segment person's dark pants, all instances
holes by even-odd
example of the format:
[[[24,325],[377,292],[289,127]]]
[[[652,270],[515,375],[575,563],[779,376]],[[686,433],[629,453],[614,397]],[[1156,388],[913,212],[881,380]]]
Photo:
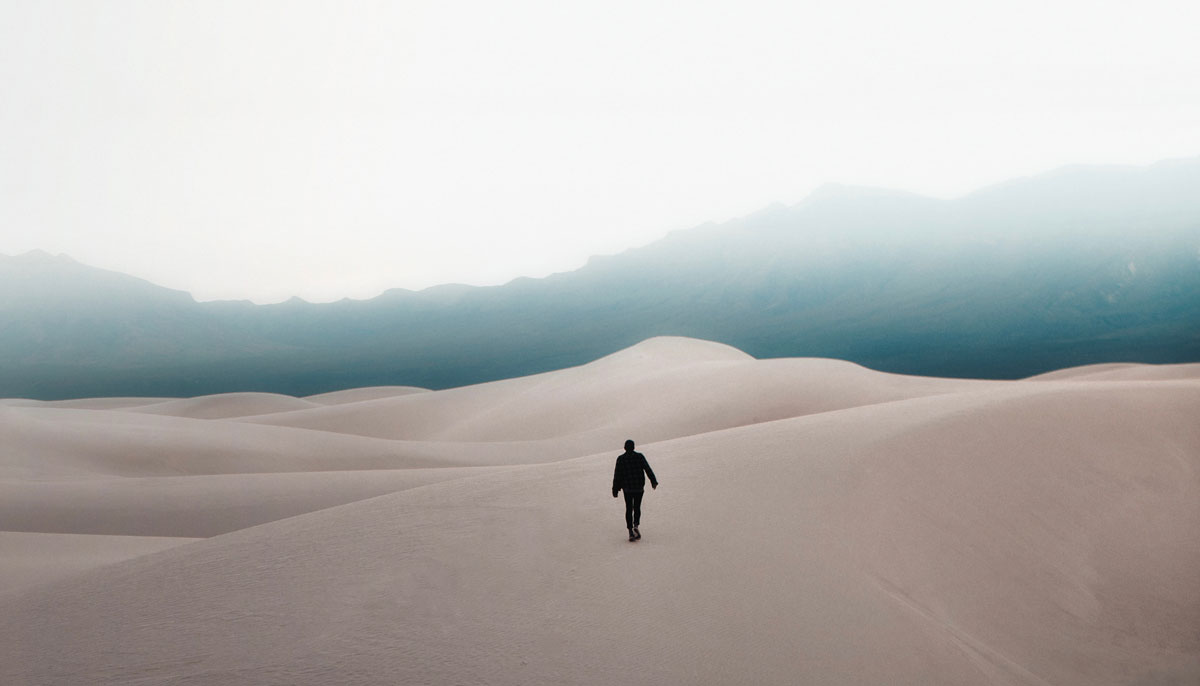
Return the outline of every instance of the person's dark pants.
[[[627,528],[632,528],[638,526],[640,522],[640,505],[645,491],[632,491],[628,489],[623,489],[624,497],[626,506],[625,517]]]

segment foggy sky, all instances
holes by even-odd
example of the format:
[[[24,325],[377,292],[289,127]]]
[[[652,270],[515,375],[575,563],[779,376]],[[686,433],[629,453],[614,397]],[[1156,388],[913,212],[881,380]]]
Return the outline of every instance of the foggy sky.
[[[448,282],[488,284],[576,268],[589,256],[644,244],[672,230],[747,213],[773,202],[797,202],[822,182],[877,185],[944,197],[1069,163],[1136,163],[1200,154],[1200,13],[1194,2],[689,2],[170,2],[0,2],[0,254],[39,248],[192,292],[198,299],[247,298],[266,303],[297,295],[317,302]]]

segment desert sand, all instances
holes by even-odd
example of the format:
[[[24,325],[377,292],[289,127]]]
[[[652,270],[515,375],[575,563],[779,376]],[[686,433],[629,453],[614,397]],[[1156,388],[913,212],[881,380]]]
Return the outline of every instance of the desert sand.
[[[250,392],[188,399],[130,398],[45,402],[0,400],[0,684],[49,684],[1199,684],[1200,673],[1200,365],[1097,365],[1006,382],[905,377],[825,359],[756,360],[729,346],[691,339],[656,338],[578,368],[442,391],[398,387],[354,389],[304,398]],[[626,437],[636,440],[662,483],[643,501],[642,541],[627,542],[621,501],[610,496],[613,463]]]

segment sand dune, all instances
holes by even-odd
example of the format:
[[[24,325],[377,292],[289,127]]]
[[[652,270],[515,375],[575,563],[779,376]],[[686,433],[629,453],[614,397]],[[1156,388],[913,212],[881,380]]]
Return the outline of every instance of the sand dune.
[[[114,397],[112,398],[86,398],[52,401],[44,401],[24,399],[0,399],[0,406],[41,407],[76,409],[118,409],[133,408],[173,400],[168,398],[130,397],[126,398]]]
[[[394,396],[345,394],[343,403],[249,418],[206,419],[40,406],[0,408],[0,437],[21,449],[1,462],[0,520],[56,533],[0,534],[8,559],[0,572],[15,584],[0,595],[0,682],[7,684],[243,683],[904,684],[1200,684],[1200,383],[1193,365],[1112,367],[1012,383],[900,378],[829,360],[754,360],[727,346],[666,337],[582,367],[480,386]],[[613,460],[625,435],[639,439],[662,484],[646,496],[642,542],[625,541],[620,502],[609,494]],[[31,579],[57,557],[67,560],[63,578]],[[173,540],[80,535],[150,533]]]
[[[352,435],[233,422],[148,415],[126,412],[64,410],[37,408],[0,408],[0,433],[6,448],[0,456],[0,478],[44,479],[95,476],[165,476],[243,473],[337,471],[360,469],[393,469],[517,463],[516,452],[534,449],[519,445],[512,448],[482,444],[421,443],[384,440]]]
[[[1083,366],[1050,372],[1033,377],[1029,380],[1046,381],[1080,380],[1089,381],[1122,381],[1200,379],[1200,364],[1181,364],[1159,365],[1119,363]]]
[[[847,362],[820,359],[756,360],[726,345],[663,336],[578,368],[444,391],[248,418],[244,421],[384,438],[430,441],[498,442],[561,439],[577,455],[589,446],[619,445],[626,435],[635,433],[645,440],[663,440],[730,427],[867,404],[956,391],[997,383],[884,375]]]
[[[343,390],[308,396],[303,399],[310,402],[325,405],[333,405],[406,395],[417,393],[429,392],[429,389],[407,386],[378,386]]]
[[[0,588],[10,592],[20,587],[46,583],[75,575],[80,572],[199,540],[192,538],[169,538],[146,536],[110,536],[33,533],[0,531]]]
[[[6,448],[0,455],[0,479],[18,482],[123,477],[159,477],[236,474],[504,466],[539,463],[572,458],[586,451],[573,447],[594,445],[588,434],[541,440],[497,442],[477,441],[413,441],[382,439],[340,433],[230,421],[202,420],[126,412],[88,411],[0,407],[0,436]]]
[[[452,479],[488,473],[500,468],[449,468],[383,470],[327,471],[275,473],[34,481],[0,480],[0,520],[8,531],[78,534],[177,537],[208,537],[275,520],[389,493]]]
[[[144,413],[205,419],[220,419],[292,411],[314,407],[319,404],[290,396],[268,393],[252,393],[246,392],[221,394],[171,400],[128,408],[132,411]]]

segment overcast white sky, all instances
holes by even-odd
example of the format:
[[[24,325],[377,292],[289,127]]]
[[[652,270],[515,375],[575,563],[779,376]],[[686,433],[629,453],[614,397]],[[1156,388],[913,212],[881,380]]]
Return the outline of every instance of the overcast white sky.
[[[1139,163],[1200,154],[1200,2],[1101,0],[726,2],[439,1],[435,2],[192,1],[94,2],[0,0],[0,254],[39,248],[192,292],[198,299],[245,298],[268,303],[296,295],[315,301],[374,296],[387,287],[419,288],[446,282],[489,284],[577,268],[587,257],[647,243],[672,230],[748,213],[772,202],[794,203],[823,182],[879,185],[945,197],[1068,163]]]

